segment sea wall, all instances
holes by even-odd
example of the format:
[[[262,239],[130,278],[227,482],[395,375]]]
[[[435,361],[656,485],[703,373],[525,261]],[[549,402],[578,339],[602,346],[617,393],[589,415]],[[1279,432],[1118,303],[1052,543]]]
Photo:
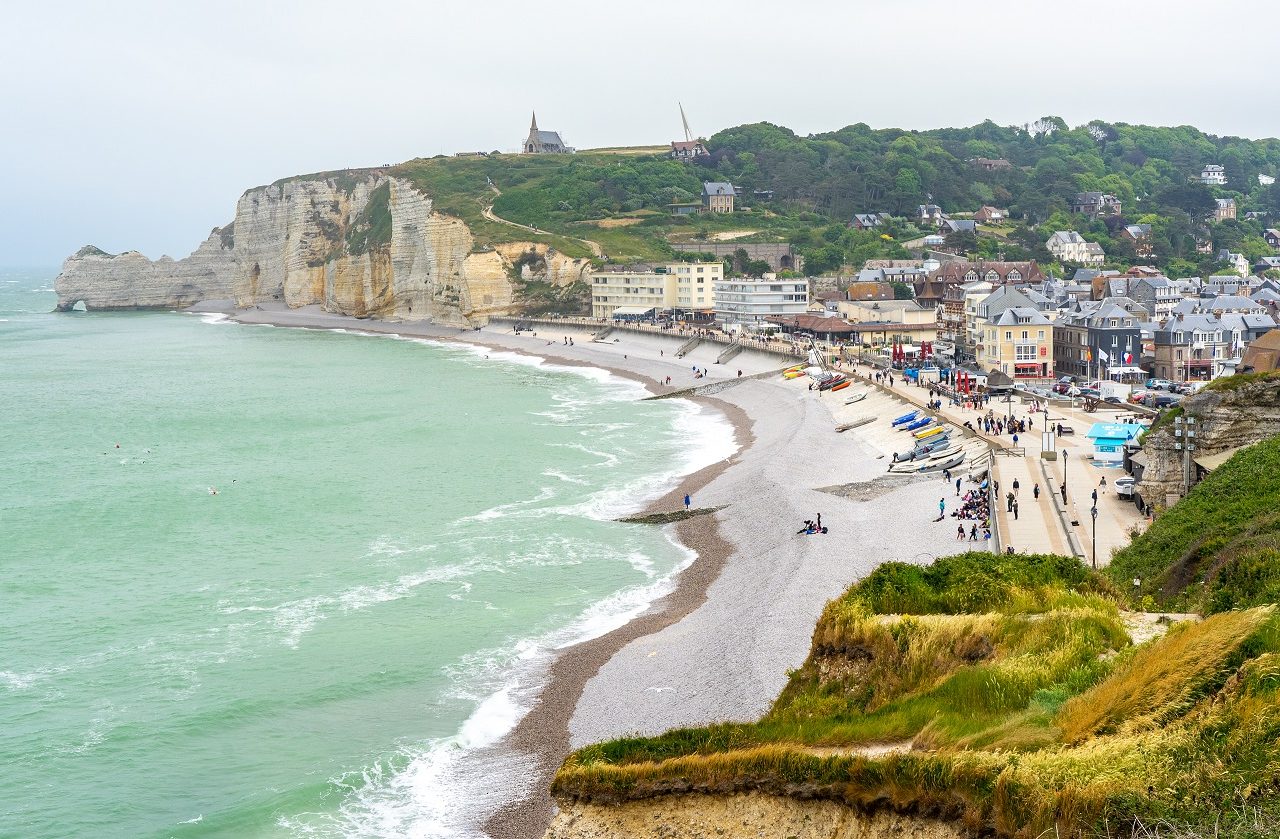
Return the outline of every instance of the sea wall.
[[[187,258],[150,260],[136,251],[113,255],[89,245],[66,260],[55,283],[60,311],[82,302],[88,309],[181,308],[203,300],[231,298],[240,308],[275,300],[293,307],[317,305],[330,312],[360,317],[422,320],[461,325],[484,323],[492,315],[519,314],[527,309],[521,292],[527,283],[537,282],[555,289],[568,289],[589,279],[590,262],[565,256],[541,243],[516,242],[481,249],[464,221],[435,211],[432,199],[404,180],[376,169],[290,179],[247,191],[238,201],[234,223],[213,231],[208,240]]]
[[[958,824],[883,811],[868,816],[841,804],[822,800],[805,800],[756,793],[721,796],[695,794],[663,797],[643,801],[608,805],[563,802],[544,839],[758,839],[762,837],[789,837],[793,839],[971,839],[972,835]]]

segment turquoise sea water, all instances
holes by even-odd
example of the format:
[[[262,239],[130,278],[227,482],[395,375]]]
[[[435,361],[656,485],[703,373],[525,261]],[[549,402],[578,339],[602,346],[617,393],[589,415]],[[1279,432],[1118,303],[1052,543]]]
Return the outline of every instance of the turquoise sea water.
[[[560,369],[529,359],[385,337],[236,325],[179,313],[52,315],[51,271],[0,270],[0,768],[0,837],[465,836],[519,786],[526,768],[516,761],[476,766],[474,748],[493,742],[518,719],[556,647],[615,627],[663,591],[689,556],[657,530],[610,521],[673,485],[675,477],[733,451],[721,421],[684,402],[636,402],[640,388],[599,371]]]

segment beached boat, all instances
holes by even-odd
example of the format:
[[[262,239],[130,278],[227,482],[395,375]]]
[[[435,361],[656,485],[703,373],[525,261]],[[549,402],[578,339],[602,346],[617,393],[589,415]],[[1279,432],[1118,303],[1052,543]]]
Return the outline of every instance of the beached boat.
[[[783,374],[784,379],[791,380],[805,375],[802,369],[798,371],[788,371]]]
[[[919,413],[918,411],[913,411],[892,420],[891,425],[896,427],[897,426],[915,421]]]
[[[940,461],[930,461],[918,471],[937,471],[954,469],[962,464],[965,459],[965,454],[962,452],[949,459]]]
[[[842,432],[865,425],[874,421],[877,417],[870,415],[866,415],[854,419],[848,422],[836,426],[835,431]]]
[[[961,454],[963,450],[958,446],[948,446],[936,450],[927,454],[926,459],[930,461],[936,461],[949,459],[958,454]]]
[[[866,398],[867,394],[864,390],[850,395],[845,400],[845,405],[849,405],[854,404]]]
[[[834,374],[822,380],[818,388],[821,391],[830,390],[839,384],[846,381],[846,377],[842,374]]]
[[[906,474],[914,473],[920,471],[920,467],[918,463],[912,462],[893,463],[888,469],[889,473]]]
[[[925,417],[915,420],[899,429],[913,432],[918,432],[936,424],[936,420],[932,417]]]
[[[834,392],[842,390],[850,386],[853,382],[846,380],[841,382],[840,382],[831,387],[831,391]]]
[[[923,428],[913,433],[913,435],[917,440],[921,440],[929,438],[945,432],[947,430],[944,426],[938,425],[928,428]]]

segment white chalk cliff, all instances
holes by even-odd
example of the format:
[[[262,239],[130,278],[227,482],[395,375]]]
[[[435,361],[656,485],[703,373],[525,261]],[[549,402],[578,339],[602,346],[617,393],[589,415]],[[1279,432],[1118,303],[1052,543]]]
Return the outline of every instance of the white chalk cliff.
[[[485,322],[489,316],[521,313],[520,290],[524,281],[539,281],[563,289],[588,278],[590,262],[565,256],[543,244],[512,242],[481,250],[464,221],[435,211],[431,197],[418,191],[410,182],[377,169],[290,179],[248,191],[240,198],[233,223],[217,230],[193,253],[180,261],[165,257],[153,261],[134,251],[113,256],[89,245],[66,260],[55,282],[59,310],[67,310],[82,302],[87,309],[181,308],[204,300],[232,299],[241,307],[277,300],[294,307],[316,304],[328,311],[361,317],[425,320],[463,325]]]

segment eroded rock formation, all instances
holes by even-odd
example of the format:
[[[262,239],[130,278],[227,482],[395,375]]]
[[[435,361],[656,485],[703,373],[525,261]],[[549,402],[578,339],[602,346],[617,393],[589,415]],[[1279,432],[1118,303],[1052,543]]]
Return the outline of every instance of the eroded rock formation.
[[[1181,406],[1183,416],[1195,417],[1195,457],[1210,456],[1236,447],[1250,445],[1280,435],[1280,377],[1247,382],[1233,388],[1204,390],[1184,400]],[[1166,505],[1182,495],[1184,475],[1183,452],[1176,447],[1180,440],[1175,434],[1176,426],[1171,422],[1165,422],[1143,438],[1143,452],[1148,459],[1137,490],[1148,503]]]
[[[241,308],[274,300],[295,307],[317,304],[327,311],[355,316],[470,324],[525,311],[519,292],[525,283],[537,282],[561,290],[586,280],[590,262],[565,256],[542,244],[516,241],[481,250],[464,221],[435,211],[432,200],[403,179],[376,170],[291,179],[247,191],[238,202],[234,223],[215,231],[193,254],[179,261],[166,257],[153,261],[134,251],[112,256],[90,245],[66,260],[55,283],[60,311],[82,302],[88,309],[179,308],[204,300],[231,299]]]
[[[694,795],[671,796],[607,806],[578,803],[563,804],[544,839],[744,839],[763,837],[790,837],[794,839],[967,839],[972,835],[958,824],[930,818],[902,816],[888,811],[867,816],[839,803],[821,800],[805,800],[754,793],[722,796]]]

